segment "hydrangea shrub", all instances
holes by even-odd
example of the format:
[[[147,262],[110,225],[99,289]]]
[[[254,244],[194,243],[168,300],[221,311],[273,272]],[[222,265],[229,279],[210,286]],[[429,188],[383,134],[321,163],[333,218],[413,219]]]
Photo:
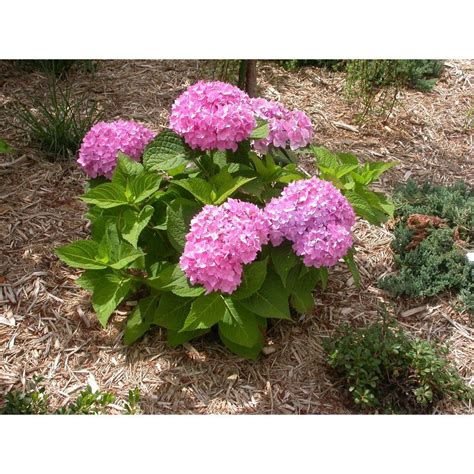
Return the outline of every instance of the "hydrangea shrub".
[[[281,104],[261,99],[252,99],[234,86],[218,82],[198,82],[178,97],[172,107],[169,128],[156,135],[140,124],[122,121],[97,125],[85,136],[78,161],[90,178],[87,192],[80,198],[90,206],[86,216],[91,222],[91,238],[66,245],[56,250],[62,261],[84,271],[76,283],[93,294],[91,302],[101,324],[105,327],[116,308],[129,297],[139,301],[127,319],[124,336],[126,345],[135,342],[154,326],[166,327],[169,344],[174,347],[213,330],[230,350],[243,357],[255,359],[264,345],[267,322],[272,319],[291,320],[295,313],[309,313],[314,305],[313,291],[318,283],[325,289],[330,267],[344,261],[352,272],[357,284],[359,280],[354,257],[352,230],[357,216],[378,225],[393,213],[393,205],[381,194],[368,188],[392,163],[359,163],[355,156],[311,146],[312,132],[310,119],[301,111],[290,111]],[[298,152],[315,156],[319,176],[311,177],[298,166]]]

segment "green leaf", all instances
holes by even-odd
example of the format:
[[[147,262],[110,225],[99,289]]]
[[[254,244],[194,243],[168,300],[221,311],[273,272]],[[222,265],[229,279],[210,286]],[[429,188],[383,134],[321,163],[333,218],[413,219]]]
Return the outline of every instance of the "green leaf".
[[[347,254],[343,257],[344,260],[351,272],[355,283],[357,287],[360,287],[361,278],[358,270],[357,265],[354,259],[354,250],[350,249]]]
[[[0,153],[4,154],[5,153],[11,153],[15,151],[16,150],[9,145],[8,145],[6,141],[2,139],[0,139]]]
[[[125,267],[136,260],[140,257],[144,256],[144,254],[141,250],[133,248],[131,245],[125,243],[121,243],[118,248],[116,247],[113,248],[111,259],[108,263],[108,266],[114,269],[121,269]]]
[[[280,245],[271,248],[271,256],[272,262],[276,272],[279,275],[284,286],[286,286],[287,278],[289,273],[291,269],[295,267],[300,261],[299,257],[295,254],[293,250],[290,242],[285,242]]]
[[[200,210],[202,206],[195,202],[184,198],[178,198],[170,203],[167,208],[167,232],[170,243],[179,253],[183,252],[186,240],[186,236],[189,231],[190,221]]]
[[[93,204],[104,209],[127,205],[128,201],[125,192],[125,188],[115,183],[106,183],[95,187],[82,196],[80,199],[89,204]]]
[[[326,168],[337,168],[339,165],[339,163],[336,155],[329,150],[325,148],[321,147],[312,146],[311,149],[316,159],[316,163],[318,167],[322,166]]]
[[[201,295],[206,291],[202,286],[190,286],[186,276],[179,266],[179,264],[170,264],[164,269],[154,278],[149,278],[144,282],[153,288],[163,291],[169,291],[179,296],[186,297],[196,297]]]
[[[349,201],[357,215],[365,219],[370,223],[376,225],[380,224],[380,213],[377,213],[376,211],[365,198],[358,193],[354,190],[345,190],[344,195]]]
[[[149,329],[153,320],[153,318],[157,308],[157,304],[159,297],[158,295],[151,295],[151,296],[141,299],[127,320],[126,328],[124,334],[124,342],[126,346],[131,344],[143,336]]]
[[[158,308],[153,318],[153,323],[166,328],[168,329],[177,330],[181,330],[189,313],[191,305],[191,300],[188,298],[183,298],[171,293],[165,293],[161,296]]]
[[[248,359],[253,360],[257,360],[263,346],[263,342],[258,342],[252,347],[246,347],[235,343],[227,338],[223,333],[219,326],[219,335],[221,339],[224,344],[230,351],[239,356]]]
[[[211,294],[198,297],[193,303],[181,331],[187,331],[197,329],[206,329],[210,328],[215,324],[223,319],[226,309],[224,302],[220,294],[216,293],[211,293]]]
[[[175,347],[207,333],[210,330],[206,329],[197,330],[182,332],[181,331],[169,330],[167,332],[167,342],[170,347]]]
[[[138,203],[148,198],[152,195],[157,192],[160,186],[161,182],[161,178],[156,175],[152,173],[142,173],[132,179],[129,184],[129,188],[131,193],[133,203]]]
[[[296,285],[291,294],[290,299],[291,305],[301,314],[305,314],[309,312],[313,309],[315,305],[314,298],[311,291],[300,287]]]
[[[121,230],[122,237],[126,240],[136,249],[139,236],[150,220],[154,212],[154,208],[148,204],[138,213],[131,209],[126,209],[122,215],[123,219],[123,222]]]
[[[245,266],[243,270],[242,280],[240,285],[232,295],[232,300],[238,300],[247,298],[260,289],[266,277],[267,271],[268,257],[264,260],[254,262]]]
[[[219,331],[229,340],[242,346],[250,348],[255,346],[260,341],[262,337],[255,315],[238,303],[227,297],[222,297],[224,301],[226,308],[223,319],[219,323]]]
[[[186,190],[190,193],[197,199],[204,204],[213,204],[212,193],[213,190],[211,184],[203,179],[199,178],[190,178],[186,179],[173,181],[173,184],[182,188]]]
[[[129,157],[123,153],[119,151],[118,153],[117,164],[112,177],[112,183],[117,184],[125,188],[130,180],[143,172],[143,166],[141,163],[137,162]]]
[[[111,315],[116,308],[127,296],[133,288],[133,282],[132,278],[118,274],[110,270],[106,271],[102,271],[88,270],[81,275],[77,282],[80,286],[87,289],[92,292],[92,305],[97,314],[98,319],[102,326],[105,327]]]
[[[288,291],[284,288],[280,279],[275,273],[269,271],[265,281],[260,289],[248,298],[239,301],[241,304],[250,311],[260,316],[267,318],[274,318],[291,320],[288,303]]]
[[[143,156],[143,163],[146,169],[153,171],[168,171],[185,166],[190,162],[193,151],[187,146],[182,137],[181,137],[171,130],[165,130],[156,136],[154,140],[146,146]]]
[[[266,138],[269,134],[269,127],[268,122],[262,119],[258,118],[256,120],[257,124],[256,128],[253,130],[249,138],[249,139],[256,140],[262,139]]]
[[[102,269],[106,268],[106,265],[96,260],[98,252],[99,246],[98,242],[87,240],[80,240],[56,249],[55,252],[61,260],[70,266],[83,269]]]
[[[256,179],[255,177],[250,178],[240,177],[233,178],[231,181],[215,190],[217,196],[215,200],[214,199],[214,204],[219,205],[221,204],[230,196],[237,190],[244,185]]]
[[[349,165],[357,165],[358,167],[359,163],[358,158],[354,155],[350,153],[339,152],[335,154],[339,160],[342,164]]]

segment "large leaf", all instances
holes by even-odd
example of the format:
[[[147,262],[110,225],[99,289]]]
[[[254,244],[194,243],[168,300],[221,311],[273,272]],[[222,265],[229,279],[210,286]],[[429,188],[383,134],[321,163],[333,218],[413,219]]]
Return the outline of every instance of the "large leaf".
[[[316,159],[317,167],[322,166],[326,168],[331,168],[336,169],[339,165],[339,163],[336,155],[335,155],[329,150],[325,148],[321,147],[312,146],[311,149]]]
[[[55,252],[61,260],[72,267],[84,269],[103,269],[107,267],[105,263],[97,261],[99,245],[97,242],[88,240],[80,240],[56,249]]]
[[[92,305],[97,314],[98,319],[102,326],[105,327],[111,315],[116,308],[127,296],[133,288],[133,281],[131,277],[124,276],[111,271],[98,271],[90,270],[83,273],[76,283],[92,292]]]
[[[255,315],[237,302],[228,297],[222,297],[224,301],[226,308],[223,319],[219,323],[219,331],[229,340],[239,345],[251,348],[255,346],[261,339],[261,333]]]
[[[129,190],[130,190],[133,203],[138,203],[148,198],[152,195],[158,191],[161,182],[161,178],[156,175],[152,173],[147,173],[145,172],[138,175],[131,180],[129,184]]]
[[[173,181],[173,184],[178,186],[186,190],[194,196],[198,200],[204,204],[213,204],[212,194],[213,190],[212,185],[203,179],[195,177],[197,178],[191,178]]]
[[[267,137],[269,133],[269,127],[268,122],[262,119],[258,118],[256,119],[257,125],[252,132],[249,138],[254,140],[263,139]]]
[[[217,293],[211,293],[211,294],[198,297],[192,304],[190,311],[185,321],[181,332],[199,329],[208,329],[223,319],[226,309],[222,296]]]
[[[141,163],[137,162],[121,152],[118,152],[117,164],[113,174],[112,181],[115,184],[117,184],[125,188],[130,180],[137,176],[143,172],[143,166]]]
[[[296,285],[291,294],[290,299],[291,304],[299,313],[304,314],[308,313],[313,309],[315,304],[313,296],[311,291]]]
[[[168,291],[183,297],[196,297],[202,295],[206,290],[200,286],[190,286],[186,276],[179,266],[179,264],[171,264],[165,267],[156,277],[148,279],[144,282],[153,288],[163,291]]]
[[[184,249],[187,232],[188,234],[191,219],[198,213],[202,206],[193,201],[182,198],[178,198],[170,203],[167,208],[167,231],[170,242],[179,253],[182,253]]]
[[[282,284],[281,279],[274,273],[268,270],[266,279],[261,288],[250,297],[239,301],[241,304],[250,311],[266,318],[274,318],[291,320],[288,303],[288,292]]]
[[[131,209],[126,209],[122,215],[123,221],[122,227],[121,229],[122,237],[126,240],[136,249],[139,236],[150,220],[154,212],[154,207],[147,205],[138,213]]]
[[[124,334],[124,342],[126,345],[130,345],[145,334],[150,327],[157,308],[157,304],[159,297],[158,295],[151,295],[151,296],[141,299],[135,307],[132,313],[127,320],[126,328]]]
[[[186,166],[190,161],[192,154],[192,150],[187,146],[182,138],[174,132],[170,130],[165,130],[156,136],[154,140],[147,145],[143,155],[143,162],[145,167],[151,171],[167,171]]]
[[[157,310],[153,317],[153,323],[160,326],[167,328],[167,329],[178,330],[182,329],[187,316],[189,313],[191,305],[191,300],[188,298],[183,298],[171,293],[164,293],[161,297]]]
[[[216,195],[216,199],[214,200],[214,204],[218,205],[222,204],[225,200],[241,187],[257,178],[254,177],[250,178],[240,177],[236,177],[231,181],[227,183],[215,190]]]
[[[285,242],[277,246],[271,248],[271,257],[273,265],[278,275],[279,275],[284,286],[286,286],[287,278],[289,273],[291,269],[295,267],[300,261],[299,257],[293,252],[292,246],[290,242]]]
[[[241,284],[232,295],[232,300],[238,300],[247,298],[260,289],[265,279],[267,272],[268,259],[257,261],[245,266],[243,272]]]
[[[261,341],[257,342],[253,347],[246,347],[235,343],[227,338],[223,333],[219,326],[219,335],[221,339],[224,344],[230,351],[239,356],[247,359],[256,360],[260,353],[263,346],[263,342]]]
[[[125,193],[125,188],[118,184],[112,183],[106,183],[95,187],[82,196],[80,199],[89,204],[93,204],[104,209],[111,208],[128,204],[128,200]]]
[[[348,190],[344,192],[345,196],[349,201],[357,215],[367,220],[370,224],[378,225],[383,217],[382,213],[376,209],[362,196],[354,190]]]
[[[206,329],[201,329],[197,330],[183,332],[174,330],[167,330],[167,341],[170,347],[175,347],[207,333],[210,330]]]

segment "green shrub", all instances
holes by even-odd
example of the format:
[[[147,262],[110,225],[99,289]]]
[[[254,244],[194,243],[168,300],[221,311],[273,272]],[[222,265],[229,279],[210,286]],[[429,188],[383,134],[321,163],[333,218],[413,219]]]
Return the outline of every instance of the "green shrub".
[[[291,71],[301,67],[310,67],[325,68],[331,70],[337,71],[344,70],[346,66],[347,60],[331,59],[290,59],[285,60],[278,60],[277,62],[286,70]]]
[[[383,320],[372,325],[357,329],[345,327],[333,338],[325,341],[324,346],[327,352],[329,365],[342,380],[354,402],[362,411],[376,410],[388,413],[420,413],[429,412],[435,403],[444,398],[464,399],[472,399],[473,393],[463,382],[459,375],[446,359],[447,349],[441,346],[437,347],[428,341],[410,337],[409,335],[384,315]]]
[[[104,414],[108,412],[108,405],[114,403],[115,399],[114,395],[108,392],[97,391],[93,392],[90,386],[81,392],[75,401],[68,404],[64,407],[53,411],[50,408],[47,394],[44,387],[40,385],[42,380],[41,378],[34,378],[28,389],[25,393],[15,390],[9,392],[6,396],[6,401],[4,405],[0,410],[0,414]],[[124,405],[124,412],[127,414],[134,414],[139,413],[139,409],[140,393],[138,388],[129,391],[128,400]]]
[[[46,98],[37,96],[31,97],[31,103],[17,102],[15,112],[19,122],[18,127],[30,136],[52,159],[72,157],[77,153],[85,133],[97,122],[103,118],[103,113],[98,111],[96,104],[86,98],[78,99],[73,98],[71,89],[67,85],[62,89],[55,80],[49,80]]]
[[[346,96],[359,107],[358,121],[363,122],[370,113],[384,116],[388,118],[395,104],[399,92],[402,87],[412,87],[425,92],[430,91],[436,82],[436,78],[441,74],[443,63],[437,60],[352,60],[347,63]]]
[[[439,186],[428,183],[420,185],[410,180],[406,185],[397,186],[393,198],[396,206],[395,215],[401,219],[394,230],[395,238],[391,245],[394,252],[394,261],[400,270],[398,274],[390,275],[379,280],[379,286],[397,295],[420,296],[432,296],[448,290],[457,292],[466,309],[473,311],[473,296],[474,278],[473,265],[466,259],[466,252],[460,244],[459,239],[468,244],[472,241],[474,229],[474,190],[461,182],[451,186]],[[419,214],[441,218],[445,223],[444,227],[426,229],[426,237],[414,248],[409,246],[415,233],[407,226],[407,219],[414,214]]]
[[[27,72],[38,71],[46,75],[56,77],[63,77],[67,75],[73,66],[80,66],[90,73],[95,68],[94,61],[90,60],[76,60],[54,59],[42,59],[40,60],[16,60],[15,63],[17,67]]]
[[[92,222],[92,240],[78,241],[58,249],[57,254],[66,264],[86,270],[76,283],[92,293],[92,303],[101,324],[105,327],[117,306],[126,299],[138,293],[140,300],[127,320],[124,338],[127,345],[133,343],[154,326],[166,327],[169,345],[176,346],[215,329],[228,349],[241,356],[256,359],[263,345],[268,318],[291,320],[290,306],[298,313],[310,311],[314,304],[313,291],[317,283],[325,286],[327,279],[327,268],[307,268],[289,245],[264,246],[257,259],[244,267],[243,282],[231,296],[215,291],[207,294],[201,285],[191,286],[179,265],[191,219],[207,204],[220,205],[231,196],[261,206],[279,194],[287,183],[307,177],[297,166],[297,156],[290,151],[272,148],[262,159],[251,150],[249,141],[241,142],[236,152],[192,150],[181,137],[170,130],[164,130],[145,148],[142,165],[121,154],[111,182],[92,181],[90,189],[81,199],[91,206],[87,216]],[[353,205],[356,212],[378,225],[389,216],[392,208],[384,196],[368,189],[370,183],[392,164],[375,164],[359,166],[356,156],[341,154],[347,164],[340,164],[327,149],[310,149],[316,156],[325,178],[331,179]],[[260,123],[251,137],[265,137],[268,132],[268,124]],[[344,259],[358,281],[357,270],[351,250]]]

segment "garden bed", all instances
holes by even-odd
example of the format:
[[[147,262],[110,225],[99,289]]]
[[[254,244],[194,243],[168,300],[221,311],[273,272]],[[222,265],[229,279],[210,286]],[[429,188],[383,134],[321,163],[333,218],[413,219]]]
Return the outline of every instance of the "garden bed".
[[[121,322],[130,307],[124,305],[105,330],[100,327],[90,306],[88,294],[73,283],[80,273],[61,264],[51,249],[88,235],[87,221],[82,217],[86,207],[76,197],[82,193],[85,178],[74,162],[47,163],[36,149],[28,146],[23,135],[13,128],[11,106],[14,96],[23,98],[36,91],[43,79],[36,73],[25,74],[2,62],[0,66],[0,120],[4,125],[1,136],[19,150],[13,166],[1,166],[13,159],[2,156],[0,164],[0,253],[0,342],[2,349],[0,372],[0,397],[13,387],[20,388],[34,375],[42,375],[53,406],[60,407],[75,397],[92,374],[100,388],[114,393],[120,399],[126,399],[129,388],[140,387],[144,413],[351,413],[349,400],[334,382],[325,362],[322,339],[331,335],[342,322],[358,326],[375,321],[380,302],[384,302],[402,326],[411,333],[450,344],[450,357],[465,380],[471,383],[474,372],[474,331],[467,315],[453,309],[449,295],[427,299],[392,298],[375,285],[379,277],[392,271],[391,227],[377,228],[359,220],[354,230],[363,286],[358,290],[348,270],[341,264],[332,271],[327,291],[316,290],[316,310],[295,324],[279,320],[269,331],[263,356],[256,362],[246,361],[228,352],[210,335],[174,349],[168,347],[159,329],[128,349],[123,346]],[[474,185],[474,145],[469,113],[474,103],[474,61],[448,61],[443,75],[430,94],[405,89],[389,123],[370,122],[362,126],[354,125],[355,112],[342,97],[343,73],[307,68],[290,73],[268,62],[259,68],[259,92],[265,97],[305,111],[312,118],[316,143],[338,151],[349,151],[366,160],[398,161],[400,165],[384,174],[379,189],[390,193],[396,182],[430,178],[439,183],[452,183],[461,178]],[[74,94],[91,93],[104,107],[107,121],[120,117],[137,120],[156,131],[167,125],[169,105],[187,87],[203,75],[203,68],[195,61],[112,61],[98,64],[96,72],[74,71]],[[464,403],[442,403],[434,408],[437,413],[470,413],[473,409]]]

